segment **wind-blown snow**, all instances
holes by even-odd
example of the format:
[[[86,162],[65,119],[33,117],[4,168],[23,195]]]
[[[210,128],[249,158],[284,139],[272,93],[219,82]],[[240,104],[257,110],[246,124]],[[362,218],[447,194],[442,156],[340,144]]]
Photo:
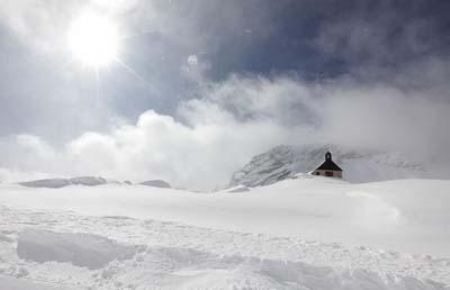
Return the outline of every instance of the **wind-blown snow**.
[[[351,184],[344,181],[306,175],[299,175],[272,185],[254,188],[239,187],[235,190],[204,194],[169,189],[113,184],[97,187],[67,187],[59,189],[29,188],[16,185],[0,185],[0,284],[8,279],[9,283],[25,283],[62,289],[376,289],[447,289],[450,285],[450,209],[450,181],[432,180],[403,180],[362,184]]]
[[[12,277],[5,276],[0,274],[0,289],[11,290],[52,290],[61,289],[60,287],[56,288],[38,283],[32,282],[25,280]]]
[[[134,249],[117,243],[101,236],[91,234],[75,233],[60,233],[43,230],[33,230],[29,229],[20,233],[17,243],[17,253],[20,258],[35,261],[41,263],[50,261],[63,262],[67,262],[77,266],[86,267],[90,269],[96,269],[104,266],[115,259],[124,259],[132,257],[134,253]]]

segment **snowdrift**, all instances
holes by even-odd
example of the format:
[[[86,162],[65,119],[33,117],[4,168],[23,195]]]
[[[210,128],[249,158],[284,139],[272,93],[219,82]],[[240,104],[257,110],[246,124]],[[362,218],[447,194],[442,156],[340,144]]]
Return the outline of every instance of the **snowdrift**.
[[[339,180],[300,174],[292,178],[267,186],[252,188],[240,186],[230,190],[206,194],[163,188],[107,184],[100,187],[29,188],[16,185],[0,185],[0,285],[11,285],[20,289],[147,289],[447,289],[450,285],[450,181],[421,179],[354,184]]]
[[[309,239],[336,241],[353,245],[365,245],[411,252],[445,255],[450,255],[448,244],[450,240],[450,181],[436,180],[402,180],[361,184],[352,184],[339,180],[300,174],[294,179],[286,180],[272,185],[248,189],[241,187],[235,190],[206,194],[178,190],[139,186],[107,185],[100,187],[68,187],[55,190],[40,188],[36,189],[10,185],[0,185],[0,203],[9,206],[17,206],[21,208],[37,208],[55,210],[71,210],[83,214],[124,216],[181,222],[193,225],[228,230],[288,236],[299,235]]]
[[[134,254],[135,248],[124,246],[104,237],[92,234],[74,233],[61,233],[42,230],[35,230],[29,229],[20,233],[17,243],[17,253],[20,258],[41,263],[50,261],[63,262],[68,262],[74,265],[91,269],[95,269],[103,267],[113,260],[130,258]]]

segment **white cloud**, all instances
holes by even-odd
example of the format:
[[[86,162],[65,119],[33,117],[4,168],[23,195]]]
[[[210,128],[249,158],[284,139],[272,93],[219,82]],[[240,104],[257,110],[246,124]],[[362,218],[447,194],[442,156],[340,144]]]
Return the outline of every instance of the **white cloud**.
[[[243,123],[236,121],[233,117],[214,105],[200,102],[196,102],[190,108],[190,116],[195,116],[197,120],[191,120],[192,125],[183,124],[170,117],[151,111],[144,112],[135,125],[122,126],[114,130],[108,136],[89,132],[71,142],[66,149],[76,174],[95,174],[122,179],[127,178],[137,181],[154,178],[163,178],[177,185],[200,189],[205,189],[226,183],[232,171],[239,167],[255,152],[259,152],[277,144],[288,135],[288,131],[269,120],[254,121]]]
[[[100,175],[112,178],[140,181],[153,178],[163,178],[176,185],[200,189],[207,189],[226,184],[232,172],[248,161],[252,156],[278,144],[333,143],[401,151],[424,159],[450,163],[450,160],[444,160],[438,155],[450,146],[450,139],[445,132],[450,116],[450,106],[446,103],[428,102],[423,96],[426,92],[407,92],[385,85],[357,85],[351,82],[340,82],[318,85],[308,85],[291,78],[268,79],[264,78],[246,78],[235,76],[221,83],[211,83],[204,89],[202,98],[184,102],[179,108],[177,118],[151,111],[144,112],[135,124],[120,124],[108,133],[88,132],[73,140],[60,149],[53,148],[37,137],[19,136],[9,148],[15,148],[9,156],[16,156],[16,168],[37,172],[51,172],[67,175]]]
[[[332,82],[308,83],[293,77],[232,76],[225,80],[214,82],[204,76],[212,67],[208,56],[220,46],[230,44],[227,35],[246,27],[238,1],[225,5],[223,20],[216,22],[212,13],[220,2],[196,1],[194,5],[181,2],[172,6],[169,1],[108,0],[64,1],[0,0],[0,22],[10,28],[21,39],[45,50],[66,49],[66,32],[72,19],[84,8],[100,9],[106,13],[122,16],[129,30],[137,34],[149,33],[156,47],[153,56],[151,44],[139,52],[150,57],[148,75],[158,76],[162,66],[157,60],[166,55],[159,52],[158,41],[166,41],[175,52],[168,55],[167,65],[176,67],[153,83],[166,82],[171,86],[175,83],[171,77],[180,70],[183,78],[190,85],[160,96],[168,104],[171,96],[180,102],[176,114],[170,116],[151,111],[142,113],[136,123],[122,123],[107,131],[99,132],[86,132],[59,147],[36,136],[22,135],[0,140],[0,166],[11,170],[11,176],[23,176],[16,172],[41,172],[59,175],[102,175],[106,177],[139,181],[152,178],[163,178],[177,185],[199,188],[209,188],[226,183],[232,172],[240,167],[254,155],[280,143],[333,143],[391,149],[418,155],[425,160],[450,164],[450,158],[443,153],[450,145],[446,127],[450,120],[450,106],[448,102],[449,62],[438,57],[426,63],[413,63],[394,72],[374,69],[383,76],[381,83],[358,82],[351,79],[338,79]],[[65,84],[58,80],[47,83],[43,79],[50,79],[40,62],[34,67],[45,78],[32,81],[59,90],[52,94],[35,89],[29,79],[23,98],[6,108],[14,108],[17,118],[6,123],[11,126],[21,122],[28,122],[42,126],[42,132],[75,132],[76,123],[89,123],[82,128],[98,128],[90,123],[107,123],[110,118],[131,117],[118,115],[109,105],[121,94],[123,98],[118,106],[125,111],[130,102],[136,102],[133,90],[115,91],[114,81],[124,79],[122,74],[103,86],[111,88],[110,99],[92,100],[86,85],[87,76],[70,77]],[[379,48],[384,46],[384,35],[373,37],[365,32],[366,26],[359,26],[353,29],[358,33],[348,34],[349,23],[345,22],[341,25],[325,26],[317,42],[323,50],[332,54],[340,51],[352,58],[356,55],[372,54],[389,59],[392,52],[384,50],[380,53]],[[260,34],[269,35],[272,27],[263,13],[254,19]],[[146,99],[134,106],[145,110],[151,102]],[[58,68],[55,75],[70,74],[66,68]],[[70,99],[64,102],[49,102],[50,98],[65,100]],[[343,36],[346,49],[339,49]],[[78,81],[81,88],[69,89]],[[17,110],[23,103],[28,110]],[[34,103],[29,95],[39,96]],[[418,38],[413,34],[411,42],[415,43]],[[209,22],[216,25],[205,26]]]

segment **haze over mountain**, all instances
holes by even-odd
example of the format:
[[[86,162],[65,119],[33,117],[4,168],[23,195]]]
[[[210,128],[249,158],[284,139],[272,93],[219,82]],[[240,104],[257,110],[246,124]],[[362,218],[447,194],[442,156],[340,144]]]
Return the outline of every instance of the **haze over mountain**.
[[[356,148],[351,149],[350,147],[331,145],[322,146],[318,145],[298,146],[291,146],[281,145],[254,157],[244,167],[233,174],[230,182],[230,186],[243,185],[252,187],[271,184],[281,180],[294,177],[299,173],[307,173],[312,171],[318,167],[324,160],[325,153],[330,150],[333,154],[333,159],[344,171],[344,179],[348,181],[357,183],[364,182],[399,179],[404,178],[422,178],[434,176],[432,171],[424,165],[410,160],[404,154]]]

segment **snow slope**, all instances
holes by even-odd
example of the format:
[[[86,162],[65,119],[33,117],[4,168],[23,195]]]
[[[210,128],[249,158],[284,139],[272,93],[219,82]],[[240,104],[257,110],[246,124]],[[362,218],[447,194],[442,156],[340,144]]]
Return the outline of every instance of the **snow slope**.
[[[142,186],[106,185],[99,187],[69,186],[61,189],[29,188],[13,185],[0,185],[0,289],[6,285],[14,285],[18,289],[120,289],[450,289],[450,181],[430,180],[403,180],[362,184],[352,184],[342,181],[305,175],[268,186],[205,194]]]
[[[42,179],[18,183],[23,186],[29,187],[44,188],[60,188],[72,185],[95,186],[107,184],[108,182],[107,180],[101,177],[85,176],[80,177],[66,178],[56,178]],[[117,183],[116,181],[112,183]]]
[[[165,188],[171,188],[171,185],[167,182],[163,180],[150,180],[139,183],[142,185],[154,187]]]
[[[252,187],[271,184],[291,177],[298,173],[304,173],[312,171],[320,165],[324,160],[324,156],[327,151],[333,152],[333,159],[344,169],[344,178],[349,181],[354,182],[365,182],[417,177],[427,177],[428,173],[424,166],[416,162],[413,162],[401,154],[397,153],[375,151],[371,150],[353,149],[340,146],[329,145],[325,146],[310,145],[299,147],[280,145],[266,152],[256,156],[247,164],[241,169],[234,173],[231,179],[230,186],[243,185]]]

